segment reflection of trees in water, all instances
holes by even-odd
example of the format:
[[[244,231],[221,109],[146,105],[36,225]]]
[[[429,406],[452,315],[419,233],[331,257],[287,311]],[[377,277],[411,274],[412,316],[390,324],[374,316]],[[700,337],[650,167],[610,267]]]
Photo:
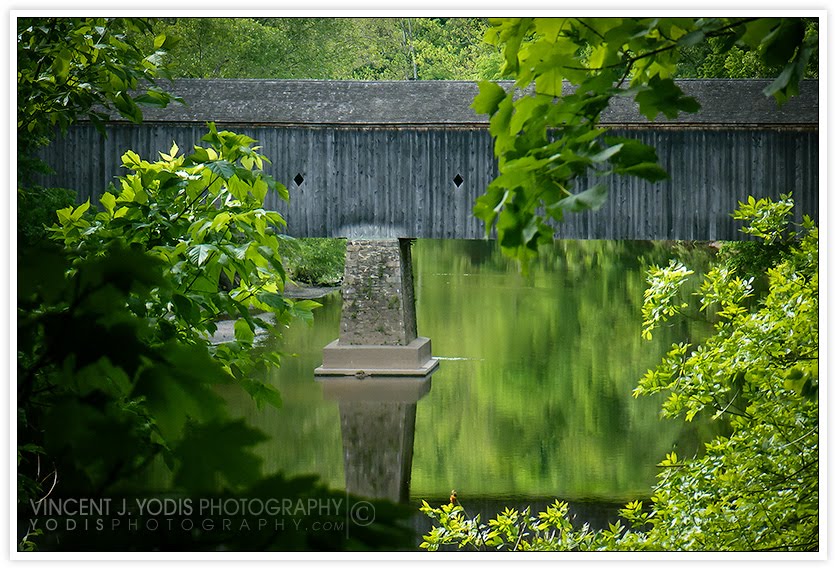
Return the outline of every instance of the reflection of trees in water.
[[[640,336],[644,268],[651,263],[666,264],[673,252],[669,244],[642,242],[575,241],[557,243],[541,265],[534,266],[528,281],[486,241],[417,241],[413,248],[419,333],[432,338],[434,355],[471,359],[445,361],[433,381],[433,391],[418,405],[412,477],[413,494],[444,496],[453,488],[470,495],[558,495],[564,498],[607,497],[616,502],[649,493],[659,462],[675,443],[681,455],[693,452],[706,437],[704,424],[685,425],[657,418],[660,402],[648,397],[633,399],[630,394],[641,376],[656,363],[673,338],[700,331],[682,322],[646,342]],[[313,381],[313,368],[321,363],[322,347],[339,335],[340,295],[326,297],[313,327],[295,326],[286,332],[282,351],[300,353],[298,358],[287,357],[273,379],[285,401],[283,409],[258,411],[242,398],[240,411],[274,438],[259,447],[266,461],[265,468],[318,473],[333,487],[345,483],[338,404],[323,400],[320,386]]]
[[[658,402],[648,399],[634,400],[630,395],[640,376],[660,358],[672,335],[649,343],[640,339],[641,308],[644,285],[644,267],[650,262],[665,263],[672,253],[670,246],[647,242],[558,241],[525,278],[487,242],[465,242],[469,256],[454,255],[458,241],[419,241],[415,248],[416,272],[422,280],[418,296],[421,333],[432,337],[437,355],[475,357],[485,360],[456,376],[452,364],[438,376],[433,406],[419,414],[417,445],[425,444],[424,436],[434,439],[428,446],[448,450],[428,456],[428,465],[417,448],[413,488],[432,488],[440,473],[458,488],[470,483],[477,492],[534,494],[557,492],[564,496],[629,496],[638,491],[648,492],[658,462],[676,439],[681,426],[658,420]],[[462,421],[446,419],[447,409],[455,409]],[[492,252],[491,259],[477,253],[479,247]]]

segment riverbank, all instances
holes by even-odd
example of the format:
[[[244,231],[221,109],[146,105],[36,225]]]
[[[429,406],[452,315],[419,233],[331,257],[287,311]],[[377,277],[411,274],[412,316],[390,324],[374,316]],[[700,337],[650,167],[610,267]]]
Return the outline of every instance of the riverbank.
[[[307,285],[303,283],[299,283],[295,284],[291,283],[287,283],[285,289],[285,296],[289,298],[298,299],[314,299],[321,298],[329,294],[336,292],[340,290],[340,286],[325,286]]]

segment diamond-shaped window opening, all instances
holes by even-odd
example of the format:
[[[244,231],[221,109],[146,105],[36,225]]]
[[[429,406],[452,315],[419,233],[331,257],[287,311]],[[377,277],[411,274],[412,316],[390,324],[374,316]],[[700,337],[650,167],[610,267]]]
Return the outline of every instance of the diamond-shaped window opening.
[[[453,181],[457,188],[461,186],[464,180],[460,174],[458,174],[454,177]]]
[[[304,179],[301,173],[297,173],[295,177],[293,179],[297,186],[301,186],[301,185],[304,181]]]

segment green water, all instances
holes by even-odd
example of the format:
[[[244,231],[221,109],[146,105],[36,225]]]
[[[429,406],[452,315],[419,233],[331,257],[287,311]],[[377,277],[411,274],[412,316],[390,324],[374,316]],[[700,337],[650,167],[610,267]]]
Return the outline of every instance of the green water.
[[[442,359],[429,393],[417,406],[411,493],[413,498],[443,498],[454,488],[463,496],[485,499],[521,499],[552,496],[575,501],[619,502],[649,495],[657,471],[656,464],[674,447],[681,456],[696,452],[708,433],[705,427],[659,419],[659,399],[631,397],[637,380],[659,359],[671,342],[705,334],[704,326],[680,324],[655,334],[652,343],[640,338],[644,271],[650,263],[663,264],[676,253],[667,244],[646,242],[558,241],[525,278],[495,248],[491,241],[418,240],[413,246],[418,333],[432,339],[434,355]],[[236,390],[229,393],[235,411],[272,437],[259,447],[266,473],[281,470],[289,474],[315,473],[335,489],[345,487],[338,403],[324,400],[312,370],[321,364],[321,349],[339,335],[340,296],[334,293],[322,299],[313,327],[298,323],[286,331],[283,342],[268,341],[266,348],[292,353],[269,379],[281,390],[284,408],[257,410],[247,396]],[[705,261],[705,254],[691,250],[691,260]]]

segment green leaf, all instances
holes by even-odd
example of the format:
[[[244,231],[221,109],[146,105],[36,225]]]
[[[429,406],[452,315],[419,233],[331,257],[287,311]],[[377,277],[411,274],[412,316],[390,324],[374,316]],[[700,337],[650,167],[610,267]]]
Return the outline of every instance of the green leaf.
[[[265,198],[268,191],[268,185],[263,179],[259,177],[253,183],[251,190],[252,194],[260,204],[263,204]]]
[[[230,177],[227,181],[227,186],[231,194],[237,199],[241,201],[244,201],[251,189],[251,185],[241,180],[237,174]]]
[[[498,109],[500,104],[507,96],[505,91],[501,86],[494,82],[490,81],[481,81],[478,83],[479,89],[479,94],[475,97],[471,107],[476,112],[480,114],[487,114],[492,116]]]
[[[88,198],[85,202],[77,207],[70,216],[71,221],[76,221],[80,220],[84,213],[89,209],[90,205],[90,199]]]
[[[599,163],[603,162],[609,159],[621,150],[623,143],[619,143],[609,147],[602,151],[594,155],[590,156],[591,161]]]
[[[553,208],[566,209],[573,212],[578,212],[588,210],[594,210],[598,209],[605,203],[608,192],[607,186],[603,184],[597,184],[591,188],[563,199],[556,203]]]
[[[55,211],[58,218],[60,224],[65,226],[71,224],[72,219],[71,218],[72,212],[74,208],[70,206]]]
[[[765,38],[781,21],[779,18],[758,18],[753,21],[749,22],[745,25],[745,31],[739,41],[743,44],[751,48],[758,48]]]
[[[135,385],[132,397],[144,397],[148,407],[166,440],[176,440],[181,434],[183,427],[189,418],[200,420],[208,420],[222,416],[224,412],[224,402],[212,387],[219,383],[228,383],[230,379],[218,362],[213,360],[204,346],[196,345],[187,346],[169,342],[164,349],[165,361],[142,372]]]
[[[558,97],[562,94],[563,88],[563,78],[564,80],[563,68],[559,65],[552,65],[538,75],[535,80],[535,87],[538,94],[554,97]]]
[[[515,142],[514,137],[510,136],[510,121],[512,116],[513,104],[512,98],[510,96],[503,99],[500,103],[497,110],[491,117],[489,131],[495,138],[495,152],[497,156],[501,158],[506,151],[513,149]]]
[[[156,108],[164,108],[170,103],[170,96],[166,93],[156,90],[148,90],[147,92],[135,97],[134,100],[137,103]]]
[[[289,201],[289,192],[287,188],[284,184],[277,182],[273,181],[272,184],[268,182],[268,185],[276,190],[280,198],[281,199],[286,202]],[[268,177],[264,176],[265,180]]]
[[[222,160],[206,161],[206,167],[212,172],[220,176],[225,180],[227,180],[236,174],[235,166],[226,160],[220,159]]]
[[[249,323],[244,319],[238,319],[234,325],[234,331],[235,339],[239,342],[248,345],[252,343],[255,337],[254,331],[251,328]]]
[[[122,165],[127,168],[134,170],[138,169],[140,166],[142,161],[138,154],[131,150],[129,150],[123,154],[122,159]]]
[[[290,307],[289,311],[292,317],[299,319],[305,322],[309,325],[312,325],[314,321],[313,310],[322,306],[320,303],[312,300],[301,300],[297,301],[294,301]]]
[[[289,307],[289,303],[281,294],[273,292],[259,292],[256,297],[258,301],[276,310],[284,311]]]
[[[803,43],[805,31],[805,24],[800,18],[786,18],[781,20],[781,24],[768,35],[763,41],[763,51],[764,63],[768,66],[775,66],[784,65],[791,60],[796,50]]]
[[[188,253],[189,260],[199,266],[203,266],[210,255],[217,251],[217,247],[212,244],[200,244],[190,249]]]
[[[648,81],[647,88],[636,95],[635,99],[639,106],[639,111],[651,121],[661,112],[669,119],[677,118],[680,111],[694,113],[698,111],[700,107],[699,103],[692,97],[686,96],[679,86],[670,78],[661,79],[657,74]]]
[[[181,294],[174,294],[172,297],[172,302],[177,310],[177,314],[190,321],[194,321],[200,317],[200,313],[198,308],[193,301],[192,301],[187,297]]]
[[[677,40],[677,44],[682,47],[689,47],[697,44],[702,42],[705,38],[705,33],[702,29],[697,29],[687,33],[681,37]]]
[[[653,162],[645,162],[626,167],[619,167],[614,170],[615,173],[633,175],[651,182],[658,182],[669,178],[669,173],[660,166]]]
[[[552,42],[557,41],[559,33],[563,28],[566,18],[555,18],[550,17],[546,18],[535,18],[534,25],[536,31],[544,37],[547,41]]]
[[[66,81],[68,77],[72,58],[72,53],[67,49],[63,49],[58,54],[53,61],[52,66],[52,70],[58,83],[62,83]]]
[[[216,231],[221,230],[225,230],[227,225],[231,218],[231,214],[226,211],[221,211],[213,218],[210,226],[210,230]]]
[[[114,195],[109,192],[105,192],[99,199],[100,203],[104,206],[106,211],[112,215],[116,204],[116,199]]]
[[[113,98],[114,105],[121,115],[135,123],[142,123],[142,112],[139,108],[134,100],[126,93],[121,93],[121,94]]]
[[[783,104],[791,97],[799,94],[799,84],[804,75],[809,59],[812,53],[812,48],[804,45],[801,49],[795,60],[787,64],[777,78],[765,88],[763,92],[767,96],[774,96],[778,104]]]
[[[194,145],[194,152],[187,158],[192,162],[196,163],[200,163],[209,162],[210,158],[208,151],[206,148],[196,145]]]
[[[522,97],[514,102],[514,111],[510,121],[509,127],[511,135],[516,135],[531,118],[540,118],[543,114],[549,103],[552,98],[540,95],[535,96],[528,96]]]
[[[277,409],[281,409],[283,402],[280,393],[275,387],[267,383],[252,380],[248,378],[243,378],[239,381],[242,386],[252,397],[255,400],[258,407],[262,408],[265,403]]]
[[[621,144],[621,148],[619,152],[611,158],[611,162],[617,165],[626,167],[645,162],[650,162],[654,163],[658,161],[656,149],[652,146],[643,143],[635,139],[613,136],[605,136],[604,141],[609,145]]]

